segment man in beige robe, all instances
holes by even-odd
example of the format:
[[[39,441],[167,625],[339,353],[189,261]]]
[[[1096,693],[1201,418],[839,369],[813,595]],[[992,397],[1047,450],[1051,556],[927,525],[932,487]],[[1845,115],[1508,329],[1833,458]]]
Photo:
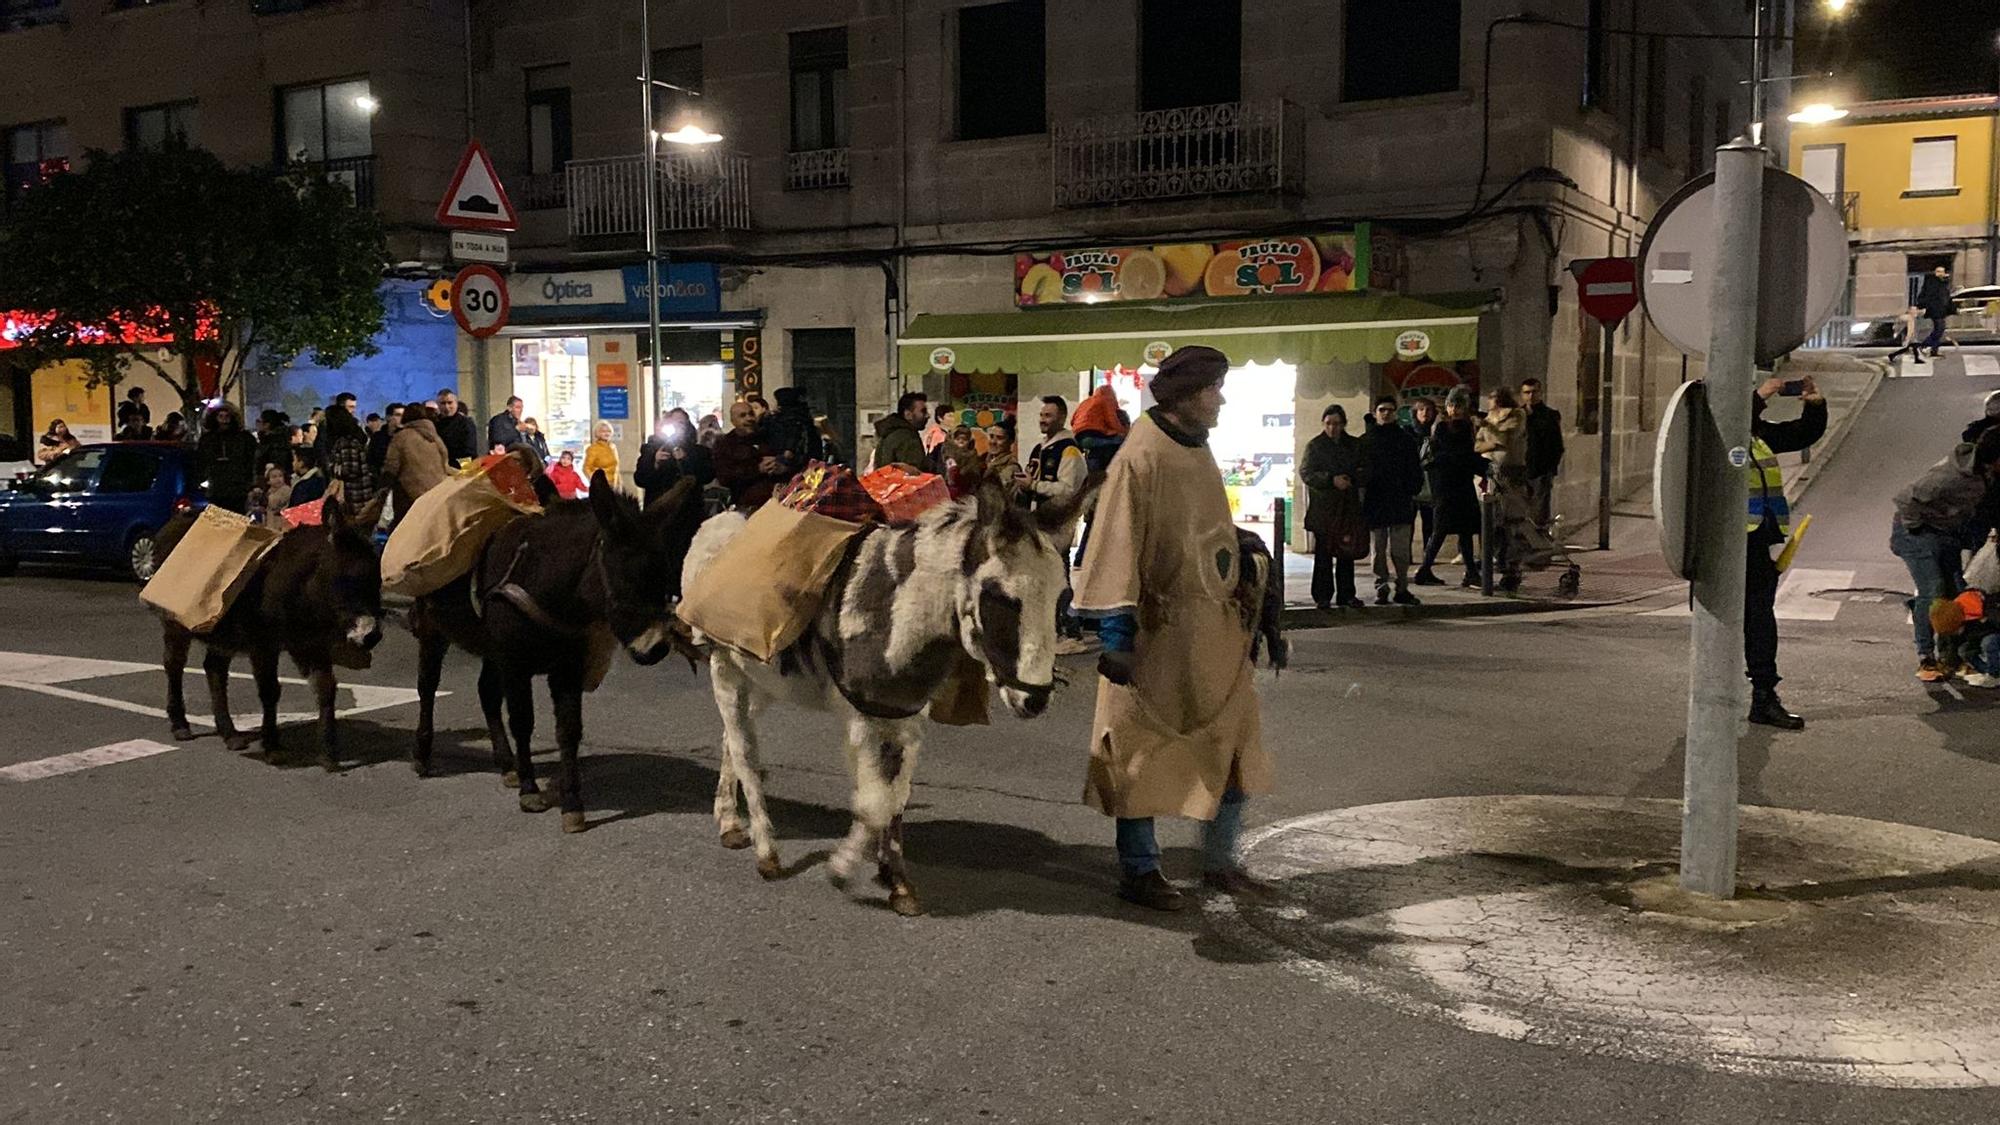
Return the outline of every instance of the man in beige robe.
[[[1246,794],[1270,790],[1270,762],[1261,745],[1258,707],[1250,662],[1252,639],[1238,603],[1239,547],[1222,478],[1205,439],[1218,419],[1229,360],[1213,347],[1179,348],[1163,362],[1151,385],[1158,405],[1135,423],[1100,492],[1090,546],[1074,595],[1077,612],[1098,618],[1104,649],[1085,797],[1092,806],[1116,818],[1122,899],[1155,909],[1178,910],[1185,899],[1160,871],[1153,817],[1184,816],[1204,821],[1204,884],[1229,894],[1257,891],[1238,863],[1237,846]]]

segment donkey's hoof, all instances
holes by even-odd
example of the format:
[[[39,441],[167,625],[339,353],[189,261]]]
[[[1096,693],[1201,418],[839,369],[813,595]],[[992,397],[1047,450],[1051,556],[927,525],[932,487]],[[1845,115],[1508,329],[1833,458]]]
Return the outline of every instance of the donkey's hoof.
[[[239,733],[224,736],[226,749],[239,753],[251,749],[256,743],[258,738],[254,735]]]
[[[502,781],[504,788],[511,790],[519,788],[519,778],[517,773],[511,770],[503,773]]]
[[[413,772],[420,778],[430,778],[436,774],[430,761],[412,761]]]
[[[539,791],[528,793],[522,793],[519,797],[519,807],[523,812],[536,813],[547,811],[554,806],[547,795]]]
[[[338,761],[334,756],[328,755],[322,755],[319,759],[319,763],[323,770],[329,773],[336,773],[340,772],[340,765]]]
[[[562,831],[567,834],[571,834],[584,832],[588,827],[585,813],[578,811],[565,811],[562,815]]]
[[[753,840],[744,829],[739,827],[733,827],[722,832],[720,836],[720,843],[725,849],[738,850],[751,846]]]
[[[767,881],[779,878],[784,870],[780,858],[775,854],[766,856],[760,856],[757,862],[757,870],[759,875]]]
[[[896,914],[906,917],[920,916],[924,913],[924,909],[913,892],[906,889],[891,893],[889,900],[889,907]]]
[[[172,737],[177,741],[190,741],[197,737],[195,731],[189,725],[179,725],[172,728]]]

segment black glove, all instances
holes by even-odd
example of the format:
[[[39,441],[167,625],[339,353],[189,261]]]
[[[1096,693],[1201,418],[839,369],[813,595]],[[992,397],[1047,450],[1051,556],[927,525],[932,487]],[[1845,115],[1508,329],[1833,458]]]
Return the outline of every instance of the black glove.
[[[1099,674],[1114,685],[1129,686],[1132,680],[1136,665],[1135,653],[1116,651],[1107,651],[1101,653],[1098,668]]]

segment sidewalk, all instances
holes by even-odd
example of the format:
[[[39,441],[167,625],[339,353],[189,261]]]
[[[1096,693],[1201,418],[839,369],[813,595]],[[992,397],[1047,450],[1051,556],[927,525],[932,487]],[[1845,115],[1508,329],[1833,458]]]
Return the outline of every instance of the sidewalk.
[[[1559,521],[1557,537],[1572,546],[1568,557],[1582,572],[1577,595],[1564,598],[1557,588],[1565,569],[1559,562],[1540,571],[1525,571],[1520,589],[1513,594],[1488,596],[1457,585],[1465,569],[1442,558],[1434,569],[1450,586],[1411,588],[1424,604],[1415,607],[1375,605],[1370,560],[1356,562],[1357,593],[1369,606],[1358,610],[1318,610],[1311,600],[1312,555],[1288,551],[1285,558],[1286,602],[1284,628],[1310,628],[1446,617],[1471,617],[1602,606],[1633,600],[1683,582],[1670,572],[1659,552],[1649,489],[1621,499],[1614,507],[1610,551],[1596,550],[1596,519],[1574,524]],[[1828,432],[1809,455],[1782,455],[1787,497],[1795,502],[1842,444],[1854,421],[1884,378],[1886,365],[1832,352],[1800,357],[1789,369],[1795,375],[1812,374],[1829,403]],[[1795,417],[1799,408],[1794,400],[1777,400],[1766,413],[1776,421]],[[1573,459],[1583,446],[1572,447]]]

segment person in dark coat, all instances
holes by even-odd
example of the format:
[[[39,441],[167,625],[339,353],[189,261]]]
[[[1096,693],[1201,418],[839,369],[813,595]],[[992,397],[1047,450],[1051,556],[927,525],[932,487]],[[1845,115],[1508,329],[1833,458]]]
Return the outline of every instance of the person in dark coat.
[[[370,467],[380,474],[383,468],[389,447],[396,431],[400,429],[405,408],[402,403],[390,403],[384,408],[381,425],[370,430],[367,457]]]
[[[1367,552],[1366,526],[1361,513],[1362,476],[1361,441],[1346,432],[1347,419],[1343,408],[1336,404],[1327,406],[1322,416],[1323,432],[1308,442],[1299,476],[1309,489],[1304,528],[1314,536],[1315,558],[1312,592],[1314,603],[1322,610],[1338,605],[1343,608],[1362,608],[1363,604],[1355,594],[1354,562]]]
[[[1944,340],[1947,323],[1953,311],[1949,269],[1939,265],[1921,284],[1915,305],[1933,322],[1931,332],[1922,345],[1933,359],[1940,355],[1940,347]]]
[[[1411,548],[1416,511],[1416,497],[1424,486],[1420,447],[1414,435],[1396,421],[1398,402],[1393,395],[1385,395],[1376,400],[1373,412],[1375,425],[1361,440],[1363,484],[1362,516],[1371,534],[1377,605],[1417,605],[1421,602],[1408,590]],[[1392,599],[1391,571],[1394,575]]]
[[[453,390],[446,388],[438,392],[439,414],[433,421],[438,436],[444,443],[453,469],[465,463],[476,459],[480,454],[478,427],[472,418],[464,412],[464,407]]]
[[[754,411],[748,403],[740,401],[730,404],[729,411],[731,429],[716,438],[711,448],[716,482],[729,489],[732,505],[748,514],[769,500],[778,485],[792,475],[782,460],[760,440]]]
[[[291,451],[293,434],[288,416],[276,410],[267,409],[260,412],[255,438],[257,445],[257,461],[253,480],[263,481],[269,468],[277,467],[289,477],[292,467]]]
[[[259,452],[258,441],[243,428],[235,408],[225,404],[211,411],[197,447],[197,467],[205,484],[205,494],[210,504],[237,513],[247,513],[249,494],[257,479]]]
[[[659,427],[652,438],[642,445],[632,478],[642,491],[645,503],[650,504],[664,494],[684,475],[692,476],[702,487],[716,478],[710,450],[696,443],[694,423],[685,410],[675,408],[664,413]]]
[[[1538,528],[1546,534],[1553,521],[1552,502],[1555,483],[1565,453],[1561,413],[1543,402],[1543,385],[1539,379],[1530,378],[1522,381],[1519,388],[1521,405],[1526,414],[1526,470],[1528,481],[1530,510]]]
[[[524,411],[524,401],[517,396],[510,396],[506,401],[504,409],[489,419],[486,428],[486,438],[488,446],[499,446],[508,450],[521,441],[520,426]]]
[[[1439,404],[1431,398],[1413,398],[1409,403],[1410,414],[1406,426],[1417,440],[1421,463],[1427,467],[1429,441],[1440,415]],[[1418,532],[1417,542],[1419,550],[1428,543],[1433,533],[1435,521],[1435,500],[1430,487],[1429,474],[1424,472],[1424,483],[1417,496]]]
[[[770,455],[778,458],[789,472],[795,473],[803,469],[809,461],[824,460],[824,446],[817,423],[799,388],[788,386],[779,388],[774,392],[777,408],[766,420],[763,429],[764,447]]]
[[[1476,423],[1472,417],[1470,392],[1461,386],[1447,398],[1445,414],[1432,430],[1425,466],[1436,508],[1436,522],[1414,581],[1416,585],[1445,585],[1444,581],[1436,577],[1432,568],[1447,538],[1455,536],[1465,565],[1464,587],[1471,587],[1479,584],[1479,566],[1473,538],[1480,530],[1480,513],[1476,482],[1484,470],[1484,461],[1474,450]]]

